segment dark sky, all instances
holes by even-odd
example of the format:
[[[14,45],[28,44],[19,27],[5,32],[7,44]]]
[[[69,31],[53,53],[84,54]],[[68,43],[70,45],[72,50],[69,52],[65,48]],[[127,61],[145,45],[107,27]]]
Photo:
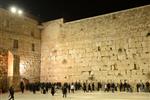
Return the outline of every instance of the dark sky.
[[[38,19],[42,22],[64,17],[65,21],[70,21],[79,19],[84,18],[90,17],[103,14],[112,12],[126,9],[136,7],[150,4],[150,0],[0,0],[0,7],[7,8],[12,5],[15,5],[21,8],[26,12],[35,16],[39,18]]]

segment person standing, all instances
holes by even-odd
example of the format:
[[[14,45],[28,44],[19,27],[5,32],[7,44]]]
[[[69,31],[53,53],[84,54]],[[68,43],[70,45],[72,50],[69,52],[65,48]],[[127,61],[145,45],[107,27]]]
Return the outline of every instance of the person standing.
[[[33,94],[36,94],[36,88],[35,84],[32,84],[32,88]]]
[[[41,94],[42,92],[42,94],[46,94],[46,87],[43,87],[42,90]]]
[[[141,87],[140,83],[138,83],[136,84],[137,92],[140,92],[140,85]]]
[[[55,93],[55,87],[53,85],[51,88],[51,93],[53,97]]]
[[[9,89],[9,97],[11,97],[7,100],[14,100],[14,89],[12,85]]]
[[[66,99],[67,95],[67,87],[65,85],[62,87],[63,99],[65,97]]]
[[[70,94],[71,87],[69,83],[68,86],[68,91]]]
[[[86,92],[87,88],[86,87],[86,83],[83,83],[83,88],[84,94]]]
[[[105,83],[104,86],[104,92],[108,91],[107,87],[107,83]]]
[[[88,93],[89,91],[92,92],[91,84],[89,82],[88,87]]]
[[[146,92],[150,92],[150,83],[148,81],[145,83],[146,87]]]
[[[115,90],[115,84],[113,83],[115,82],[111,83],[111,88],[113,94]]]
[[[92,86],[92,91],[96,90],[95,89],[95,85],[93,81]]]
[[[123,84],[121,80],[120,82],[119,89],[121,93],[123,89]]]
[[[25,87],[23,81],[21,81],[20,84],[20,88],[22,93],[24,93],[24,89]]]
[[[72,93],[74,93],[75,87],[73,83],[71,85],[71,89]]]
[[[49,90],[48,84],[47,82],[45,86],[46,89],[46,93],[48,93],[48,88]]]

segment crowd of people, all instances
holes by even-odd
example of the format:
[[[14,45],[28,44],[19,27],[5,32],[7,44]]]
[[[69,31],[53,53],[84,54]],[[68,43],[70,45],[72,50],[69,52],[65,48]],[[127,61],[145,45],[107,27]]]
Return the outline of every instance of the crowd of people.
[[[25,85],[22,81],[20,84],[20,89],[23,94],[24,92],[25,87],[26,89],[27,90],[33,92],[34,95],[37,92],[35,91],[39,91],[43,94],[49,93],[50,92],[53,97],[57,91],[61,89],[62,90],[62,94],[64,98],[67,97],[67,93],[74,93],[76,91],[83,90],[86,94],[86,92],[99,91],[110,92],[110,90],[113,94],[115,91],[126,92],[134,92],[135,89],[137,93],[138,92],[145,92],[150,93],[150,83],[148,81],[145,83],[141,82],[137,83],[135,87],[131,85],[126,81],[118,83],[110,82],[105,83],[99,82],[86,82],[88,81],[81,83],[82,82],[67,83],[63,83],[63,84],[59,82],[55,83],[50,83],[52,82],[46,83],[39,83],[41,82],[35,83],[29,83]],[[14,99],[14,92],[13,87],[10,87],[9,91],[10,95],[10,99],[8,100]],[[136,86],[136,90],[135,88]]]
[[[145,83],[141,82],[137,83],[136,88],[137,89],[134,89],[134,86],[132,86],[128,83],[125,81],[123,82],[118,83],[110,82],[106,83],[96,82],[82,82],[84,83],[79,82],[69,83],[65,83],[63,84],[59,82],[57,83],[35,83],[27,84],[26,87],[27,90],[33,91],[34,94],[36,92],[34,91],[39,91],[40,89],[41,93],[48,93],[49,90],[55,91],[55,89],[63,89],[64,87],[66,88],[68,93],[72,92],[73,94],[75,91],[82,90],[85,92],[100,91],[108,92],[112,91],[113,92],[117,91],[124,92],[134,92],[134,90],[136,90],[138,92],[150,92],[150,83],[148,81]]]

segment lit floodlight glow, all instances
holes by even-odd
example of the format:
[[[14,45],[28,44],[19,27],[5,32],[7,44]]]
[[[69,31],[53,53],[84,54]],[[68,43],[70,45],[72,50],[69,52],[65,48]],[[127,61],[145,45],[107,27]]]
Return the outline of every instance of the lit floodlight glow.
[[[17,13],[17,8],[15,7],[11,7],[10,10],[12,13]]]
[[[22,10],[18,10],[18,14],[21,15],[23,14],[23,11]]]

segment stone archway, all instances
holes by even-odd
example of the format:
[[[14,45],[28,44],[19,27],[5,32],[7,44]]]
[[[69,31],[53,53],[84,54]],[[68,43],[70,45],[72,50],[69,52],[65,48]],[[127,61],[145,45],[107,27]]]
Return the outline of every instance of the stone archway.
[[[9,50],[8,53],[8,77],[9,83],[8,81],[9,85],[9,86],[13,85],[16,91],[17,90],[18,90],[19,85],[20,81],[20,67],[19,69],[20,61],[20,57],[17,55],[12,54]]]
[[[16,55],[15,55],[11,52],[0,48],[0,91],[1,89],[4,93],[5,92],[7,91],[9,86],[13,85],[16,91],[17,89],[18,91],[18,87],[20,82],[20,74],[19,69],[20,57]]]

